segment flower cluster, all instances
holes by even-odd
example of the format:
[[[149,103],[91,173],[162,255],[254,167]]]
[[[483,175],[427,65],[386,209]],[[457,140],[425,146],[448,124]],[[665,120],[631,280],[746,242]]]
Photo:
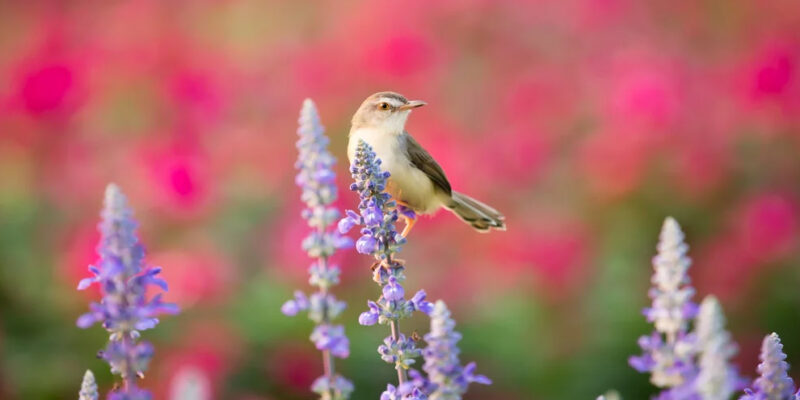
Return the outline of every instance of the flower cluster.
[[[697,339],[699,356],[698,365],[699,369],[697,377],[694,383],[697,394],[704,400],[728,400],[735,391],[743,388],[744,380],[740,377],[736,368],[730,364],[730,360],[737,353],[737,347],[731,340],[731,335],[725,329],[725,319],[720,304],[714,296],[708,296],[702,301],[696,321],[695,334]]]
[[[651,372],[651,381],[655,386],[669,389],[672,393],[690,390],[691,381],[697,375],[694,360],[696,346],[693,334],[688,332],[688,325],[697,313],[697,306],[691,299],[695,290],[689,284],[687,270],[691,262],[686,255],[688,247],[684,242],[684,235],[674,218],[667,218],[663,225],[658,246],[658,254],[653,258],[654,273],[652,280],[653,286],[649,293],[653,301],[651,307],[644,310],[646,318],[655,325],[655,330],[650,336],[642,336],[639,340],[639,344],[645,354],[629,358],[629,364],[639,372]],[[674,393],[672,397],[681,397]]]
[[[296,166],[298,172],[295,183],[302,189],[301,200],[307,205],[301,214],[313,231],[302,241],[302,247],[314,261],[309,268],[309,283],[319,290],[308,297],[302,291],[295,291],[294,298],[284,303],[281,309],[285,315],[293,316],[302,311],[307,311],[309,318],[317,324],[310,337],[318,350],[322,351],[325,374],[314,382],[311,388],[325,400],[340,400],[349,398],[354,386],[346,379],[335,373],[333,357],[345,358],[349,356],[349,341],[342,326],[331,323],[347,306],[328,291],[339,282],[340,267],[329,262],[329,258],[339,249],[351,247],[352,242],[332,228],[340,216],[338,210],[331,206],[337,196],[333,166],[336,160],[327,150],[329,140],[325,135],[314,104],[310,99],[306,99],[300,112],[297,147],[299,154]]]
[[[460,365],[459,355],[460,351],[457,345],[461,338],[460,334],[454,330],[455,324],[445,303],[439,299],[435,305],[431,314],[430,332],[424,336],[428,345],[423,352],[425,363],[423,369],[427,372],[429,381],[435,387],[429,396],[430,400],[458,400],[467,390],[470,383],[491,384],[491,380],[484,376],[475,374],[476,363],[470,363],[465,366]]]
[[[385,190],[390,173],[381,169],[381,162],[367,142],[359,140],[354,159],[350,169],[351,175],[355,182],[351,184],[350,189],[359,193],[360,201],[358,206],[359,214],[349,209],[345,218],[338,223],[340,232],[345,233],[357,225],[363,225],[361,236],[356,243],[356,248],[359,253],[373,255],[380,261],[389,259],[407,241],[396,231],[395,224],[398,218],[397,204]]]
[[[760,376],[753,383],[752,388],[746,389],[746,394],[739,399],[742,400],[800,400],[800,389],[795,393],[795,386],[793,381],[788,375],[789,364],[785,361],[786,357],[783,351],[783,347],[777,334],[773,333],[764,338],[762,345],[760,356],[761,363],[757,367]]]
[[[161,269],[156,267],[145,267],[143,248],[136,234],[136,225],[125,197],[116,185],[111,184],[106,188],[105,202],[100,225],[101,239],[98,249],[100,259],[98,265],[88,267],[95,276],[81,280],[77,289],[82,290],[98,282],[103,294],[102,302],[90,304],[90,312],[79,317],[76,324],[84,329],[98,322],[102,322],[104,328],[110,332],[109,342],[105,350],[100,352],[100,356],[110,364],[112,373],[118,374],[124,379],[121,389],[114,391],[108,398],[129,400],[150,398],[149,393],[136,387],[136,378],[142,375],[153,355],[153,347],[147,342],[137,342],[140,335],[139,331],[154,328],[159,321],[156,316],[163,313],[178,313],[178,306],[161,302],[161,293],[148,300],[146,294],[148,286],[156,286],[166,291],[167,283],[158,277]]]
[[[746,380],[740,376],[737,368],[729,362],[738,350],[725,328],[725,319],[720,304],[714,296],[706,296],[698,309],[691,301],[694,290],[688,286],[689,280],[686,271],[690,263],[685,254],[688,247],[683,242],[684,237],[677,223],[669,217],[665,222],[660,236],[659,253],[654,259],[655,273],[650,294],[653,299],[653,307],[644,311],[650,321],[655,322],[656,330],[652,335],[640,338],[639,343],[646,353],[641,356],[631,357],[630,364],[639,371],[651,371],[651,383],[665,389],[654,398],[658,400],[729,400],[732,395],[746,386]],[[760,375],[745,392],[739,400],[800,400],[800,390],[796,390],[794,383],[787,373],[789,367],[777,334],[773,333],[764,339],[758,369]],[[688,334],[688,325],[694,319],[694,332]]]
[[[426,300],[426,294],[422,289],[409,299],[405,299],[405,290],[401,284],[405,278],[403,262],[392,257],[405,242],[405,238],[396,231],[395,224],[398,219],[397,204],[385,190],[389,173],[381,170],[381,162],[367,143],[363,141],[359,141],[350,170],[354,181],[350,188],[359,193],[360,201],[358,206],[359,212],[348,210],[346,216],[339,223],[340,232],[345,233],[357,225],[364,226],[360,231],[361,236],[356,243],[357,252],[371,255],[377,260],[373,266],[373,280],[382,287],[381,295],[377,301],[367,301],[368,309],[359,316],[359,323],[363,325],[385,324],[390,326],[391,334],[378,349],[382,359],[394,365],[398,372],[399,387],[388,387],[383,396],[390,399],[399,396],[413,396],[413,390],[406,390],[407,377],[406,372],[421,352],[416,348],[416,338],[403,335],[399,330],[399,321],[417,311],[429,314],[433,308],[432,304]]]
[[[428,398],[420,387],[415,387],[412,382],[407,382],[397,386],[397,387],[391,384],[387,384],[387,389],[380,395],[380,400],[428,400]]]

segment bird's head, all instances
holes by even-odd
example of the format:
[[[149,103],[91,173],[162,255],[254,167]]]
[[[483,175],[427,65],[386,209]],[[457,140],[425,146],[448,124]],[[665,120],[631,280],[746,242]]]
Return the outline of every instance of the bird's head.
[[[425,102],[417,100],[408,100],[403,96],[394,92],[379,92],[368,97],[361,105],[352,118],[352,122],[353,128],[373,128],[385,130],[398,133],[403,131],[407,119],[411,111],[415,108],[426,105]]]

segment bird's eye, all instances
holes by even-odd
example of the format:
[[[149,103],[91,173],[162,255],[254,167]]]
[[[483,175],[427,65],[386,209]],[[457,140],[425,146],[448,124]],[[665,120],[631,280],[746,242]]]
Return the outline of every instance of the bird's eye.
[[[378,106],[379,109],[384,110],[388,110],[390,109],[390,105],[389,104],[385,102],[381,102]]]

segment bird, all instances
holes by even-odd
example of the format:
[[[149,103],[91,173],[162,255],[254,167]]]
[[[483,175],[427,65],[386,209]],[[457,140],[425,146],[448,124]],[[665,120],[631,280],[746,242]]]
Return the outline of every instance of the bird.
[[[450,211],[479,232],[485,233],[494,230],[506,231],[505,217],[500,212],[484,203],[462,193],[453,190],[441,166],[405,129],[406,122],[412,111],[428,103],[418,100],[409,100],[398,92],[384,91],[370,95],[363,101],[352,118],[347,151],[349,161],[353,163],[358,145],[361,140],[371,146],[376,155],[381,161],[381,167],[389,173],[386,190],[400,206],[410,209],[413,213],[398,212],[405,221],[405,226],[401,234],[405,238],[416,223],[418,215],[434,214],[443,207]]]

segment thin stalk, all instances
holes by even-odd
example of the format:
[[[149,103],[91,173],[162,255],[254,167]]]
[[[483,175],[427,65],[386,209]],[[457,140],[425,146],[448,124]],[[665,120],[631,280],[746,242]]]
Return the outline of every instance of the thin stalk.
[[[137,376],[136,371],[133,370],[132,366],[133,364],[131,359],[129,349],[133,347],[130,336],[127,332],[125,332],[122,340],[123,342],[123,347],[126,352],[126,360],[125,367],[126,371],[124,371],[122,375],[123,381],[123,390],[125,393],[129,393],[135,383]]]
[[[324,374],[329,383],[334,383],[335,368],[333,356],[328,348],[322,351]],[[324,305],[322,319],[324,324],[329,324],[330,320],[329,311],[326,303]],[[319,263],[322,270],[327,272],[328,268],[328,256],[319,257]],[[326,297],[328,293],[328,287],[321,285],[320,290]],[[325,228],[320,228],[317,230],[321,233],[325,233]],[[333,393],[329,394],[333,397]]]
[[[123,382],[123,392],[130,393],[138,378],[137,373],[133,367],[133,361],[131,358],[131,351],[135,344],[130,334],[132,329],[128,328],[116,333],[121,335],[122,344],[125,354],[125,371],[121,371],[121,375]],[[129,267],[131,263],[130,255],[119,242],[119,240],[115,240],[110,246],[116,249],[120,256],[125,272],[122,279],[119,283],[122,287],[121,292],[123,309],[128,309],[129,303],[128,304],[129,283],[133,276],[127,276],[130,270]],[[115,224],[115,229],[121,229],[120,224]]]
[[[396,318],[390,321],[391,336],[396,344],[399,340],[400,329],[399,326],[399,322]],[[399,385],[404,384],[407,380],[407,374],[405,368],[399,367],[401,368],[397,368],[398,380]],[[387,265],[390,269],[392,265],[392,256],[390,252],[387,256]],[[388,243],[387,245],[387,251],[388,249]]]
[[[396,343],[399,339],[399,321],[397,320],[390,321],[391,335]],[[407,380],[407,374],[405,369],[401,367],[397,368],[398,377],[398,381],[399,385],[404,384]]]

